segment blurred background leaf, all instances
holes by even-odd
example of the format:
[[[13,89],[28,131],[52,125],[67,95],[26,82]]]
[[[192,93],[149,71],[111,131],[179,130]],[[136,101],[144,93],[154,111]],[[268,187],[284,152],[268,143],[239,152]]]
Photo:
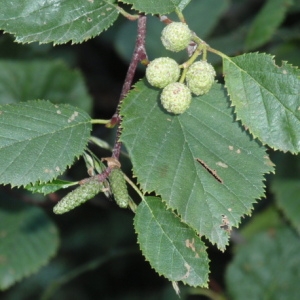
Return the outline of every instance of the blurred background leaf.
[[[51,61],[47,60],[35,60],[25,61],[7,60],[0,60],[0,104],[5,104],[16,103],[20,101],[25,101],[37,99],[45,99],[57,104],[60,103],[68,103],[81,108],[91,114],[92,100],[87,91],[85,83],[81,73],[77,70],[72,70],[65,65],[62,61],[56,60]]]
[[[40,268],[48,263],[49,259],[53,257],[57,250],[59,242],[58,235],[58,231],[55,224],[45,213],[42,209],[21,202],[2,192],[0,194],[0,218],[1,222],[0,229],[0,289],[4,290],[8,288],[18,281],[38,271]]]
[[[233,260],[229,265],[226,274],[226,280],[230,299],[239,300],[245,299],[245,295],[250,299],[270,299],[274,300],[285,299],[297,299],[299,292],[299,287],[298,283],[300,279],[300,257],[299,259],[300,243],[299,236],[288,227],[272,229],[257,234],[243,246],[240,246]]]

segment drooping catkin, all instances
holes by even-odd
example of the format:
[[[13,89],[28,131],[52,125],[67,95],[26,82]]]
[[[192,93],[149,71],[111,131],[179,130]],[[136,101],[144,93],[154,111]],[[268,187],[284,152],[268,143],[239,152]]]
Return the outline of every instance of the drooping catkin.
[[[103,188],[103,184],[96,180],[93,180],[81,185],[74,190],[69,193],[64,197],[54,206],[53,211],[56,214],[62,214],[67,212],[82,204],[91,199],[100,192],[101,192]]]

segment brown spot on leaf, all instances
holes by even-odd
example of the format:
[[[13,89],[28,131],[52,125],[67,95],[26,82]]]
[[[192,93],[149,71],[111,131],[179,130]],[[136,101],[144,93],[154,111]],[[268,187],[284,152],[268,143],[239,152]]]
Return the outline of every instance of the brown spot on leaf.
[[[181,279],[182,280],[183,279],[187,279],[190,275],[191,266],[187,263],[184,263],[184,265],[187,270],[187,271]]]
[[[75,119],[78,115],[79,113],[76,111],[74,111],[74,112],[70,117],[68,120],[68,124],[69,123],[75,120]]]
[[[229,221],[227,216],[226,215],[222,215],[222,224],[220,225],[220,229],[221,228],[227,232],[228,233],[230,233],[232,228],[231,229],[230,221]]]
[[[190,241],[188,238],[185,242],[185,244],[187,248],[190,248],[194,253],[195,251],[195,257],[198,258],[199,258],[199,256],[197,252],[196,253],[195,242],[194,238]]]
[[[215,164],[223,168],[228,168],[228,165],[224,163],[219,161],[220,162],[218,162]]]

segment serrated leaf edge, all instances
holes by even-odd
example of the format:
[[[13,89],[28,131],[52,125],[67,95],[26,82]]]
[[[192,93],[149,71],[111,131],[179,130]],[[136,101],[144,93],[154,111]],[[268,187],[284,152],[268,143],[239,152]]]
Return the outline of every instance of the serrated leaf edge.
[[[252,206],[252,208],[247,212],[240,216],[240,218],[237,224],[232,227],[239,228],[240,223],[242,223],[242,219],[246,217],[247,216],[251,216],[254,209],[254,204],[259,203],[257,202],[266,196],[266,186],[264,182],[267,180],[265,179],[263,180],[262,181],[262,185],[260,186],[263,190],[263,192],[256,198],[251,202]],[[155,196],[159,197],[164,204],[169,209],[174,213],[175,213],[176,209],[168,204],[162,197],[162,195],[158,193],[153,189],[154,190],[148,190],[144,188],[143,189],[143,184],[139,181],[138,177],[135,173],[134,167],[132,167],[132,176],[137,179],[137,184],[144,195],[148,193],[150,194],[154,192]],[[205,235],[204,235],[210,242],[213,245],[217,246],[218,249],[223,252],[225,251],[230,242],[230,234],[228,234],[228,238],[225,244],[224,248],[218,246],[217,242],[213,242]],[[184,220],[180,214],[174,214],[178,217],[179,217],[182,222],[199,234],[200,234],[196,228],[195,228],[190,224]],[[138,82],[145,80],[143,78],[136,82],[133,86],[132,92],[137,89],[137,86]],[[274,173],[275,173],[275,169],[273,167],[273,171],[269,171],[262,174],[261,175],[263,178],[265,174]],[[124,129],[121,122],[121,129],[123,130]],[[269,157],[265,150],[265,156]],[[122,135],[121,133],[120,139],[122,142]],[[237,122],[241,120],[237,119],[236,119]],[[228,89],[226,88],[227,93],[228,93]],[[232,104],[231,107],[235,107]],[[230,100],[231,104],[233,103]],[[217,83],[217,81],[214,82]]]
[[[193,225],[188,223],[185,219],[182,218],[181,214],[177,214],[176,212],[176,208],[173,207],[168,204],[166,200],[163,199],[161,194],[158,193],[154,190],[147,190],[142,188],[142,184],[138,181],[138,177],[134,174],[134,169],[132,169],[133,175],[133,177],[137,178],[137,184],[143,192],[143,195],[154,193],[156,197],[160,198],[160,199],[164,204],[165,205],[167,210],[169,210],[177,217],[181,220],[181,222],[188,226],[188,227],[192,229],[199,234],[200,234],[197,229]],[[238,223],[234,226],[231,227],[239,228],[239,226],[242,222],[243,219],[247,216],[251,216],[253,211],[254,211],[254,204],[258,203],[258,201],[266,197],[266,185],[263,183],[261,187],[262,189],[263,187],[263,193],[256,198],[251,202],[252,206],[252,208],[247,212],[240,216]],[[227,232],[228,239],[227,240],[223,249],[223,247],[219,247],[217,243],[216,242],[212,242],[209,237],[207,237],[204,233],[203,237],[204,235],[212,245],[217,247],[220,251],[224,252],[229,245],[230,243],[230,239],[231,235]],[[267,173],[262,173],[264,174],[268,174],[271,172],[265,172]],[[266,179],[262,181],[262,182],[266,182]]]
[[[134,218],[134,229],[135,233],[137,236],[137,243],[139,246],[139,248],[143,255],[145,259],[149,264],[151,268],[152,269],[160,276],[164,277],[165,278],[171,282],[172,280],[167,277],[163,274],[159,272],[152,266],[151,262],[146,255],[143,250],[140,243],[138,238],[139,234],[136,229],[135,223],[136,223]],[[180,222],[182,220],[174,211],[173,209],[169,209],[168,206],[166,210],[170,210],[172,214],[173,214],[175,218],[179,218]],[[208,287],[209,280],[209,276],[208,276],[211,272],[209,268],[208,269],[207,280],[206,285],[200,286],[206,288]],[[185,285],[186,285],[194,287],[201,287],[196,285],[191,285],[187,283],[182,280],[179,280]],[[187,225],[190,229],[194,229],[193,228],[184,222],[181,222]],[[202,240],[200,241],[202,241],[205,248],[204,250],[206,250],[208,249]],[[207,257],[207,262],[209,265],[210,261],[210,260],[208,256]],[[160,196],[155,196],[164,202],[165,203]],[[208,254],[207,251],[206,252],[206,254]]]
[[[13,188],[15,187],[18,188],[24,187],[28,184],[34,184],[38,183],[39,184],[48,183],[52,181],[53,180],[57,179],[57,177],[62,175],[66,170],[71,168],[76,160],[79,160],[82,155],[83,154],[79,154],[75,156],[71,164],[66,165],[65,169],[57,171],[56,172],[52,178],[48,181],[40,181],[42,180],[28,182],[27,184],[13,185],[10,183],[2,183],[0,184],[4,186],[9,185]],[[35,100],[29,100],[22,103],[35,102],[46,102],[50,103],[54,105],[51,101],[42,99],[37,99]],[[0,109],[5,106],[15,106],[19,104],[20,103],[10,103],[8,104],[0,105]],[[56,104],[59,105],[63,105],[64,107],[68,107],[77,108],[67,103],[64,103],[60,104]],[[87,146],[89,142],[89,140],[88,139],[82,153],[87,149]]]
[[[281,149],[274,146],[269,145],[269,144],[264,142],[256,135],[254,133],[243,121],[241,118],[240,119],[236,110],[236,106],[234,105],[232,100],[231,95],[228,90],[226,83],[226,75],[224,74],[225,83],[224,86],[226,88],[227,94],[230,100],[230,107],[233,107],[234,111],[234,115],[236,116],[236,121],[240,121],[244,128],[251,134],[253,138],[258,140],[263,146],[267,146],[276,151],[277,150],[282,152],[285,153],[289,152],[293,154],[297,154],[300,152],[295,152],[287,150],[285,151]],[[271,57],[273,63],[275,67],[281,68],[283,65],[287,65],[297,70],[299,69],[298,66],[294,66],[286,61],[282,61],[282,66],[278,66],[274,60],[275,56],[276,55],[271,55],[267,53],[263,52],[257,52],[259,51],[255,52],[245,53],[239,56],[245,56],[253,54],[262,54]],[[231,59],[231,57],[226,57],[227,60],[230,60],[230,62],[236,65]],[[276,171],[272,172],[275,173],[275,172]]]
[[[111,27],[117,19],[113,21],[114,22],[107,26],[100,32],[91,36],[81,41],[75,41],[72,39],[67,40],[62,42],[56,42],[53,40],[47,40],[42,42],[37,39],[33,39],[28,41],[22,41],[23,38],[18,36],[16,32],[3,30],[3,33],[6,34],[10,34],[14,36],[15,38],[14,42],[18,43],[19,44],[23,44],[23,45],[32,43],[36,42],[40,45],[51,43],[53,43],[53,46],[59,45],[63,45],[68,43],[71,42],[71,45],[81,44],[100,35],[103,32],[107,31],[109,27]],[[117,14],[120,14],[120,11],[111,3],[107,1],[109,0],[104,0],[104,2],[114,7],[115,11],[116,9]]]
[[[172,10],[164,11],[163,13],[159,13],[159,14],[156,12],[155,11],[151,12],[152,11],[146,12],[142,10],[137,9],[135,4],[133,4],[125,0],[119,0],[119,2],[123,2],[125,4],[129,5],[135,10],[139,13],[143,13],[147,15],[148,15],[148,14],[153,16],[154,15],[158,14],[159,15],[169,14],[175,11],[178,7],[174,4],[173,3],[174,9]]]

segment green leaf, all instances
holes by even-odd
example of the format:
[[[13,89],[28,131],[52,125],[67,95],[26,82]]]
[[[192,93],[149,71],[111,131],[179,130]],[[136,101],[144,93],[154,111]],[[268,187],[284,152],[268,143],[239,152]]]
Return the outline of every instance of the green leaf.
[[[25,186],[25,189],[32,192],[33,193],[41,193],[45,195],[50,194],[48,193],[53,193],[58,190],[61,189],[67,188],[74,185],[78,184],[77,182],[73,182],[57,179],[55,179],[50,182],[46,183],[39,183],[29,184]]]
[[[0,60],[0,104],[5,104],[16,103],[22,101],[26,101],[30,99],[47,99],[54,103],[68,103],[90,112],[92,107],[92,100],[87,91],[84,80],[80,72],[69,69],[65,64],[60,61],[38,60],[27,62],[29,61],[16,61]]]
[[[250,53],[232,58],[227,57],[223,59],[223,63],[226,86],[233,105],[234,105],[237,116],[253,135],[261,140],[263,144],[267,144],[272,148],[295,153],[300,152],[300,81],[300,71],[283,61],[281,68],[277,66],[270,55],[255,53]]]
[[[69,105],[64,104],[60,105],[55,105],[47,101],[31,101],[8,105],[0,106],[0,169],[0,182],[4,184],[10,184],[14,186],[26,185],[30,183],[34,183],[38,181],[45,182],[49,181],[61,174],[66,168],[72,164],[75,158],[82,154],[85,148],[89,138],[91,129],[90,117],[84,111]]]
[[[246,45],[247,51],[261,46],[270,40],[273,35],[284,19],[287,12],[289,8],[293,2],[292,0],[268,0],[257,15],[252,25],[249,30],[246,40]]]
[[[56,253],[58,246],[58,233],[55,226],[45,213],[40,208],[27,205],[12,199],[8,199],[2,193],[0,204],[0,218],[1,222],[0,247],[0,290],[6,289],[21,279],[37,271],[48,262],[49,259]]]
[[[203,286],[207,287],[209,269],[208,264],[209,260],[206,252],[206,248],[204,244],[194,231],[185,224],[172,212],[165,207],[160,198],[152,197],[147,197],[140,204],[137,209],[134,221],[135,230],[138,234],[138,242],[144,255],[151,265],[159,274],[164,276],[171,281],[182,281],[186,284],[193,286]]]
[[[273,230],[256,235],[251,242],[239,248],[233,260],[226,273],[226,281],[230,299],[238,300],[245,299],[270,299],[274,300],[291,299],[298,299],[299,295],[299,289],[300,271],[299,273],[300,258],[299,254],[300,250],[300,241],[298,236],[288,228],[283,228],[279,230]]]
[[[285,216],[291,223],[300,234],[300,222],[299,218],[300,212],[300,183],[299,179],[277,179],[271,182],[271,189],[275,196],[276,202],[279,208],[283,211]]]
[[[147,14],[167,14],[173,12],[178,8],[182,11],[185,7],[191,0],[158,0],[154,1],[144,0],[122,0],[123,3],[131,4],[133,8],[134,9]]]
[[[140,81],[124,101],[121,108],[123,132],[121,138],[128,150],[133,164],[133,171],[136,176],[141,187],[146,192],[155,191],[171,208],[176,209],[181,218],[201,235],[205,235],[212,243],[216,243],[220,249],[224,249],[228,241],[228,233],[222,228],[224,215],[228,218],[230,226],[237,226],[242,216],[251,212],[253,202],[264,195],[263,173],[272,171],[272,164],[265,152],[264,148],[242,131],[238,123],[233,120],[232,109],[228,108],[228,102],[223,89],[220,85],[215,84],[209,94],[193,98],[191,106],[184,114],[177,116],[166,113],[158,101],[160,91],[151,87],[144,81]]]
[[[55,42],[53,44],[62,44],[71,41],[74,43],[80,43],[98,35],[112,25],[118,16],[118,11],[113,0],[93,1],[95,0],[78,0],[75,2],[72,0],[57,0],[51,1],[37,0],[17,1],[2,0],[0,14],[0,29],[1,29],[16,36],[16,41],[20,43],[28,43],[36,41],[43,43]]]

